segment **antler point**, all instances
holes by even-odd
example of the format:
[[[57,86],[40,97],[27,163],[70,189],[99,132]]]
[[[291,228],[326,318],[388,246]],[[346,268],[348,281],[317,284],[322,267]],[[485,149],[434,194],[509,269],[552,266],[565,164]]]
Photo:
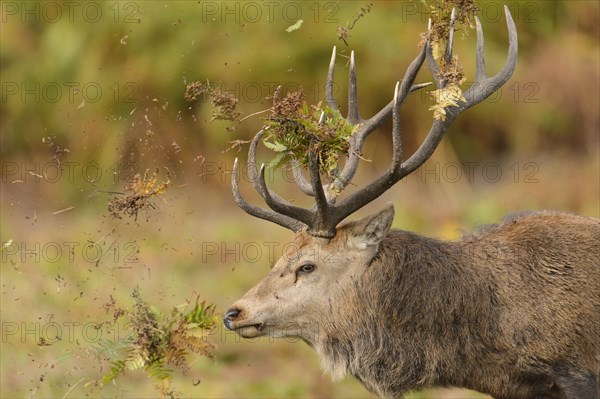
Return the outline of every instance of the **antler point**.
[[[320,124],[322,124],[324,120],[325,116],[325,111],[322,111],[318,122]]]
[[[507,23],[514,25],[514,21],[511,14],[510,10],[507,5],[504,5],[504,7]]]

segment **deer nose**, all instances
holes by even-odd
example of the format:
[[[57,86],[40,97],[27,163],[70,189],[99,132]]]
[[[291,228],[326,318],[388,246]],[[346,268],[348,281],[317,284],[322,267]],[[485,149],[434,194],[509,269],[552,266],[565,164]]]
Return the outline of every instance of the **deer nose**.
[[[225,326],[228,330],[232,330],[234,329],[232,324],[238,316],[240,314],[241,310],[237,308],[232,308],[227,310],[224,316],[223,321]]]

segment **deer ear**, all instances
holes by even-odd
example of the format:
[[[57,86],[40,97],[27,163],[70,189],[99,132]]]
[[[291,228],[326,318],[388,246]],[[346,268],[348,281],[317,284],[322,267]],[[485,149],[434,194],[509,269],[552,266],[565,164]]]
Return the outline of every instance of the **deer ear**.
[[[349,238],[352,245],[359,249],[365,249],[370,246],[375,246],[387,235],[391,227],[394,217],[394,206],[389,202],[382,210],[375,214],[366,217],[352,224]]]

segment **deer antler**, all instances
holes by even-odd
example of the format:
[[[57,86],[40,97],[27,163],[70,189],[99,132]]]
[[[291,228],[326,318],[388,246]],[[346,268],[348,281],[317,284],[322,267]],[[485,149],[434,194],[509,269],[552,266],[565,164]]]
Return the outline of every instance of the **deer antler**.
[[[399,108],[411,93],[429,84],[412,85],[426,57],[437,89],[445,88],[448,83],[439,77],[439,68],[432,54],[431,44],[427,41],[420,52],[407,69],[401,82],[396,83],[393,100],[370,119],[364,120],[359,116],[354,52],[351,53],[349,78],[347,123],[357,126],[350,140],[348,158],[342,170],[329,186],[322,184],[316,155],[310,145],[309,158],[310,182],[305,179],[297,162],[292,161],[295,180],[302,192],[315,198],[315,204],[310,210],[295,206],[269,190],[265,181],[263,164],[259,173],[256,167],[256,147],[263,131],[257,134],[251,143],[248,156],[249,176],[252,184],[272,210],[262,209],[248,203],[240,195],[237,177],[239,161],[235,160],[232,187],[235,201],[243,210],[252,215],[278,224],[294,231],[307,228],[310,235],[329,238],[334,237],[337,224],[357,210],[376,199],[400,180],[414,171],[430,157],[452,123],[460,113],[482,101],[503,85],[511,76],[516,66],[518,42],[516,28],[509,10],[504,6],[509,39],[508,57],[502,69],[494,77],[487,77],[485,73],[484,50],[484,38],[479,19],[475,16],[477,32],[476,80],[463,95],[464,101],[460,101],[458,105],[445,107],[445,120],[435,119],[423,143],[409,159],[403,162]],[[362,145],[367,136],[381,125],[391,112],[393,120],[392,137],[393,158],[390,168],[370,184],[357,191],[339,203],[335,202],[340,192],[349,184],[357,169]],[[334,47],[329,67],[326,88],[326,99],[330,108],[338,110],[333,98],[333,85],[336,51]],[[444,57],[449,62],[452,58],[455,12],[453,9],[450,24],[450,30]]]

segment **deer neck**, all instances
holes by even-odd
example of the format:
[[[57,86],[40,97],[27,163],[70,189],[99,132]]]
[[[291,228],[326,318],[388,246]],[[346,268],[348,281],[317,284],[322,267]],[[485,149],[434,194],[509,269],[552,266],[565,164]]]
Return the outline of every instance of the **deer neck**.
[[[464,255],[464,247],[456,243],[445,242],[402,231],[393,231],[382,243],[376,256],[352,287],[338,293],[336,300],[343,304],[344,314],[329,316],[334,321],[323,328],[313,345],[320,358],[322,368],[336,380],[349,373],[360,380],[372,392],[381,396],[397,396],[406,389],[412,389],[435,383],[449,383],[448,379],[439,370],[446,368],[441,362],[470,352],[469,343],[476,332],[473,327],[490,329],[494,312],[482,291],[476,269]],[[451,331],[447,330],[448,325],[456,327]]]

